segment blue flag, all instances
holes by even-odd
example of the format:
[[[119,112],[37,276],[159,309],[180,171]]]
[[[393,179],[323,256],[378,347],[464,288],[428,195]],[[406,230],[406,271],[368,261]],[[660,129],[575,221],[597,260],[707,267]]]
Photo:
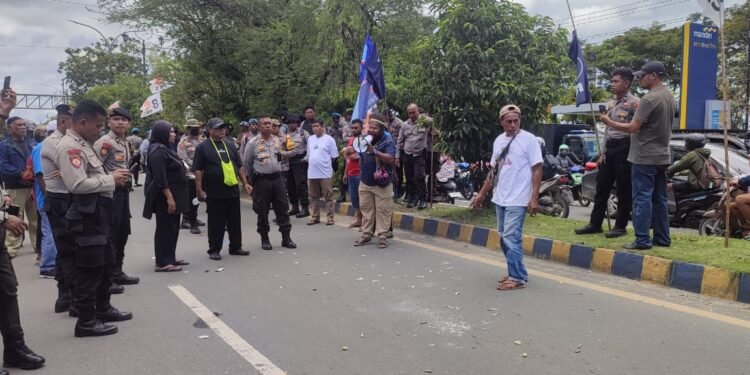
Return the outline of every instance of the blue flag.
[[[568,54],[569,58],[575,63],[577,68],[576,85],[576,106],[590,102],[590,98],[589,83],[587,73],[587,65],[585,60],[580,42],[577,36],[577,33],[574,29],[572,39]]]
[[[377,46],[372,40],[369,33],[366,36],[361,60],[359,78],[361,84],[353,113],[352,119],[366,119],[368,110],[377,104],[378,100],[385,98],[386,93],[383,70],[378,54]]]

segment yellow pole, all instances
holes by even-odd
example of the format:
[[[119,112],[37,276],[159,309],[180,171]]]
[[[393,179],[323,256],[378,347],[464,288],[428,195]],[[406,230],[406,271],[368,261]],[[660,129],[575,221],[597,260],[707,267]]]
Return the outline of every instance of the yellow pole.
[[[723,103],[724,108],[723,112],[724,116],[724,143],[725,169],[727,176],[730,171],[729,156],[729,151],[728,130],[730,126],[729,106],[726,57],[725,36],[723,21],[724,21],[724,7],[721,3],[720,20],[719,19],[720,27],[721,55],[722,77],[722,93],[724,104]],[[730,217],[731,215],[730,209],[731,203],[731,199],[726,199],[725,202],[726,206],[725,229],[725,247],[729,248],[729,240],[731,229]],[[730,189],[727,184],[727,189]]]

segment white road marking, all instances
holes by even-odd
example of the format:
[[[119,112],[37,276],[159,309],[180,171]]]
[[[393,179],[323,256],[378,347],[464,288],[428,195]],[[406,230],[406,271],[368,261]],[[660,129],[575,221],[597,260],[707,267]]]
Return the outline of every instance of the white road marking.
[[[268,375],[286,375],[286,373],[274,364],[216,316],[191,293],[187,289],[180,285],[170,285],[169,289],[186,305],[222,339],[233,349],[257,370],[259,374]]]

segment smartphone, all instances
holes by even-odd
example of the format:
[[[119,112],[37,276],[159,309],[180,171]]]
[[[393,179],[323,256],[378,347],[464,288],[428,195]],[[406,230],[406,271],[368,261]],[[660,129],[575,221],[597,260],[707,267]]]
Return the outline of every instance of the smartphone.
[[[6,211],[9,214],[7,215],[18,216],[16,217],[20,216],[20,207],[18,206],[12,205],[8,207]]]
[[[11,76],[5,76],[2,91],[2,96],[3,98],[7,96],[7,93],[10,88]]]
[[[605,105],[599,105],[599,109],[600,113],[605,114],[607,113],[607,109]]]

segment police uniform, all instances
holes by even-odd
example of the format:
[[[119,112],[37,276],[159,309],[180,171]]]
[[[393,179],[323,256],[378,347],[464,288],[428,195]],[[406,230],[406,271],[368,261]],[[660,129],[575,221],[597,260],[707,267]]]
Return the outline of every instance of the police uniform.
[[[294,132],[290,131],[286,134],[286,145],[289,150],[289,162],[290,166],[287,181],[287,187],[291,208],[290,215],[294,215],[299,213],[298,217],[302,217],[309,216],[309,198],[307,184],[307,174],[308,164],[305,158],[307,154],[307,141],[310,134],[299,126]],[[299,204],[301,204],[302,211],[300,211]]]
[[[200,142],[197,138],[186,134],[180,141],[177,148],[177,154],[180,159],[184,163],[190,179],[188,186],[189,188],[190,211],[187,215],[183,215],[183,224],[189,223],[192,233],[199,234],[200,232],[197,219],[198,206],[196,198],[195,176],[191,171],[196,148]],[[190,127],[193,125],[189,124],[185,127]],[[200,128],[200,123],[196,125]]]
[[[268,218],[268,214],[272,205],[276,217],[276,221],[283,238],[282,246],[289,248],[297,247],[290,239],[291,225],[288,212],[288,205],[285,193],[283,175],[282,158],[285,152],[282,138],[271,136],[266,140],[260,135],[248,143],[243,164],[250,166],[250,182],[253,187],[253,210],[258,214],[257,231],[261,236],[262,245],[264,250],[272,250],[268,236],[270,229]]]
[[[110,233],[113,220],[113,195],[116,186],[114,177],[106,172],[93,146],[80,136],[72,129],[68,129],[65,136],[58,143],[56,159],[67,194],[48,192],[47,201],[47,211],[50,217],[50,222],[66,277],[71,282],[72,304],[79,314],[75,332],[76,337],[115,334],[118,327],[102,323],[132,319],[132,314],[119,311],[110,305],[110,268],[115,264],[115,256]]]
[[[115,264],[112,270],[112,281],[117,284],[130,285],[139,283],[139,279],[135,277],[130,277],[123,272],[124,253],[128,238],[131,233],[129,197],[130,183],[126,186],[118,187],[114,190],[113,199],[114,208],[112,214],[114,219],[111,232],[111,237],[115,252]],[[111,172],[118,169],[128,169],[131,157],[129,145],[126,139],[118,137],[111,131],[94,142],[94,150],[102,162],[105,172]],[[114,111],[113,115],[123,115]]]
[[[603,149],[604,161],[599,168],[594,206],[591,214],[590,225],[600,229],[607,209],[607,203],[612,187],[617,184],[618,209],[616,215],[615,228],[625,230],[630,216],[630,211],[632,207],[631,182],[631,163],[627,161],[630,147],[630,134],[610,128],[608,128],[606,133],[604,151]],[[621,123],[631,123],[639,102],[638,98],[629,93],[621,99],[613,99],[608,104],[608,116],[614,121]]]

